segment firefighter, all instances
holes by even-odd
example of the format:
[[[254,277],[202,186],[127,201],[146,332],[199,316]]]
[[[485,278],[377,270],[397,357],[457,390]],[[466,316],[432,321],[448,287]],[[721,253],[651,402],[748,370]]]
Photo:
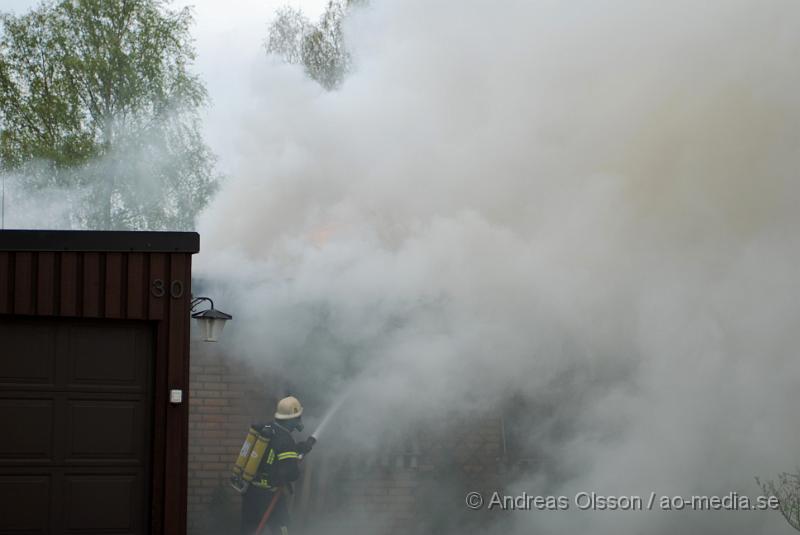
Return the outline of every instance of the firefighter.
[[[291,435],[292,431],[303,431],[302,418],[303,408],[297,398],[290,396],[282,399],[278,402],[273,422],[260,426],[262,436],[269,437],[269,446],[252,481],[243,496],[242,507],[241,535],[254,535],[263,516],[279,488],[281,493],[266,524],[273,534],[288,535],[289,517],[285,494],[292,491],[292,483],[299,478],[299,470],[298,463],[301,455],[310,452],[314,442],[313,438],[297,444]]]

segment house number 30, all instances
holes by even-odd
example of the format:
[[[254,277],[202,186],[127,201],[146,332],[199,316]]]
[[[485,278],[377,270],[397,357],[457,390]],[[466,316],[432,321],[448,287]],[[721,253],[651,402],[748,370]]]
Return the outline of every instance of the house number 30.
[[[182,280],[174,280],[168,283],[161,279],[155,279],[152,281],[151,294],[155,297],[160,298],[165,296],[168,290],[171,298],[176,299],[183,297],[184,293],[184,286]]]

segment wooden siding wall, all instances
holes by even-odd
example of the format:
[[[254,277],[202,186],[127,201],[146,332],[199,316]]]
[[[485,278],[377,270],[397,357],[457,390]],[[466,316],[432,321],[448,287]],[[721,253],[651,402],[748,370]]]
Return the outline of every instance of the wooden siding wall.
[[[191,293],[191,253],[65,252],[0,252],[0,314],[141,320],[155,321],[156,349],[155,364],[153,449],[152,453],[151,530],[153,534],[186,534],[187,472],[189,386],[189,320]],[[172,388],[184,390],[183,404],[170,405],[167,392]]]

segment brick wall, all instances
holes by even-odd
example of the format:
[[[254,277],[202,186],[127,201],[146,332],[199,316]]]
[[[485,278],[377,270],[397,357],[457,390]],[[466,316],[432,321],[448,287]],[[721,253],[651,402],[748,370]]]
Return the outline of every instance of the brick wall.
[[[451,422],[450,429],[431,432],[414,431],[399,439],[389,440],[372,453],[345,454],[320,446],[303,464],[303,474],[291,499],[295,527],[307,533],[355,532],[392,535],[402,533],[441,533],[445,526],[463,525],[465,530],[482,519],[466,511],[462,504],[464,493],[470,490],[494,490],[500,483],[502,448],[499,420],[490,418],[477,422]],[[188,522],[189,535],[217,535],[239,532],[240,496],[227,485],[231,467],[251,422],[261,421],[271,412],[275,402],[276,382],[241,361],[227,357],[220,352],[221,345],[196,342],[191,349],[190,390]]]
[[[231,467],[242,444],[250,423],[264,419],[265,409],[275,402],[267,397],[268,382],[245,363],[228,358],[214,344],[195,342],[192,347],[190,374],[190,392],[188,512],[188,530],[190,535],[204,535],[237,532],[240,498],[228,485]]]

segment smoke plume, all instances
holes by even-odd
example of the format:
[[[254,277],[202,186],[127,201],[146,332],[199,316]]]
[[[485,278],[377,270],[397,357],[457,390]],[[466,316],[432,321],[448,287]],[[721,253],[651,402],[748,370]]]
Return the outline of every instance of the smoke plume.
[[[797,400],[800,293],[798,289],[800,170],[800,4],[789,0],[688,2],[553,1],[497,2],[376,2],[353,13],[346,32],[356,67],[338,91],[324,92],[295,68],[267,62],[253,77],[251,98],[226,105],[237,118],[238,167],[201,220],[202,247],[196,272],[226,288],[236,316],[228,340],[235,352],[288,377],[293,391],[321,405],[350,391],[342,419],[343,441],[368,450],[386,433],[506,411],[513,400],[531,412],[517,410],[513,419],[526,425],[527,447],[547,452],[548,467],[514,475],[510,489],[531,494],[688,495],[760,494],[752,477],[790,469],[798,463]],[[776,512],[569,512],[503,512],[504,533],[783,533],[789,529]]]

